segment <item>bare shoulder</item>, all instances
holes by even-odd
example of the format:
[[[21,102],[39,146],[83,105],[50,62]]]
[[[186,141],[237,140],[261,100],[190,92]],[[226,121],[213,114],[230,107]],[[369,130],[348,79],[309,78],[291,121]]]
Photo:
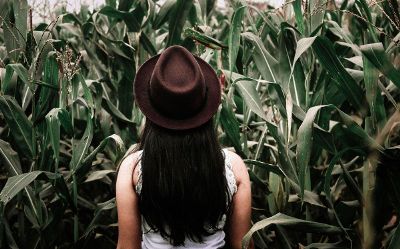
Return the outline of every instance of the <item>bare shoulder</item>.
[[[121,163],[118,170],[117,183],[118,185],[118,182],[125,182],[123,183],[129,182],[134,185],[136,185],[137,181],[137,175],[138,167],[134,167],[136,166],[139,159],[140,159],[140,154],[142,154],[138,151],[131,154],[125,157]]]
[[[240,184],[241,182],[246,181],[249,179],[247,168],[243,160],[239,155],[234,152],[226,150],[229,157],[230,158],[233,170],[237,184]]]

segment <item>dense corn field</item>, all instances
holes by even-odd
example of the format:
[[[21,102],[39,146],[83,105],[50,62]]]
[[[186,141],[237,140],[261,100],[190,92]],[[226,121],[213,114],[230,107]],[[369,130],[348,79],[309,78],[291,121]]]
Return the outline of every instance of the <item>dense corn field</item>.
[[[400,169],[398,163],[400,157],[399,114],[400,86],[400,18],[398,1],[392,0],[377,1],[355,0],[334,1],[320,0],[289,0],[280,8],[259,7],[237,0],[228,1],[226,10],[215,9],[216,0],[168,0],[160,3],[155,0],[108,0],[104,6],[91,12],[85,7],[78,13],[66,13],[61,8],[55,20],[32,25],[32,11],[25,0],[0,0],[0,204],[0,248],[112,248],[116,246],[117,222],[115,203],[115,182],[117,165],[136,142],[143,123],[143,117],[134,102],[133,85],[136,70],[147,59],[170,45],[180,44],[210,63],[225,82],[223,101],[216,118],[221,144],[233,149],[245,159],[252,182],[252,228],[243,240],[244,248],[252,237],[257,248],[383,248],[400,249]]]

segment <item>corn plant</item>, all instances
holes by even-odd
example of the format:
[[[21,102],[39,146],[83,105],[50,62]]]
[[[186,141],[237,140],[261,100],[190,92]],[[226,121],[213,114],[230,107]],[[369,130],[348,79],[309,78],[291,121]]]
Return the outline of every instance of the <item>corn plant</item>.
[[[3,123],[0,142],[2,160],[0,164],[6,168],[8,179],[1,192],[1,224],[2,228],[1,243],[3,248],[40,248],[84,246],[96,235],[92,231],[99,226],[104,232],[116,221],[115,214],[104,216],[104,212],[115,207],[114,198],[113,181],[109,175],[115,172],[115,167],[125,150],[124,141],[114,131],[118,129],[135,129],[133,123],[105,97],[108,96],[104,87],[104,95],[100,76],[97,81],[88,79],[84,61],[86,56],[76,49],[68,32],[73,32],[71,24],[55,21],[47,25],[40,25],[34,29],[28,26],[28,7],[26,1],[2,1],[3,47],[7,52],[3,60],[0,101],[1,119]],[[101,106],[103,99],[125,122],[120,125],[115,124],[115,129],[111,128],[111,116],[103,111]],[[105,241],[115,245],[112,231],[103,235]]]
[[[135,105],[132,90],[136,70],[144,61],[170,45],[181,44],[211,64],[225,83],[222,105],[217,115],[217,124],[222,145],[233,149],[245,159],[252,182],[253,226],[243,240],[244,249],[252,238],[257,248],[400,248],[400,230],[398,222],[400,203],[400,186],[396,181],[400,175],[396,162],[399,157],[399,111],[398,106],[400,81],[398,48],[400,19],[398,2],[391,0],[367,3],[363,0],[337,2],[323,1],[288,1],[279,9],[259,8],[244,1],[231,1],[224,10],[215,9],[215,1],[169,0],[161,3],[151,0],[135,0],[107,1],[107,5],[91,12],[83,8],[79,14],[60,12],[56,20],[33,25],[27,0],[9,0],[0,2],[0,163],[0,212],[0,248],[53,248],[92,247],[109,248],[115,246],[117,220],[114,199],[114,184],[116,168],[127,148],[135,143],[143,123],[143,116]]]
[[[236,130],[241,130],[240,135],[226,133],[246,158],[254,183],[260,183],[254,195],[254,216],[257,221],[244,240],[244,247],[255,232],[255,242],[259,248],[291,248],[298,245],[307,248],[397,248],[398,244],[396,223],[390,223],[394,213],[398,213],[398,196],[399,184],[395,181],[398,170],[394,169],[393,161],[398,155],[398,141],[395,127],[399,117],[396,99],[400,82],[396,78],[400,75],[395,66],[395,60],[397,56],[395,22],[387,23],[387,12],[382,8],[395,5],[390,11],[399,13],[397,3],[388,2],[381,5],[376,2],[371,9],[363,0],[352,3],[345,1],[340,5],[329,6],[326,1],[308,1],[304,7],[300,0],[283,7],[282,12],[272,10],[263,12],[251,6],[237,4],[232,16],[232,24],[228,38],[229,47],[225,73],[230,80],[226,113],[235,112],[231,119],[241,119],[236,124]],[[274,234],[264,229],[275,224]],[[390,229],[383,231],[385,224]]]

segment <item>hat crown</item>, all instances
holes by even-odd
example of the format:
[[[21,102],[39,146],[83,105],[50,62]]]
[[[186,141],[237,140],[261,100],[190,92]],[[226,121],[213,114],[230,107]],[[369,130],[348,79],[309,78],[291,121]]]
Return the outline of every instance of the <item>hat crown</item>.
[[[155,66],[150,79],[149,95],[152,103],[161,113],[172,118],[181,119],[187,118],[196,114],[203,106],[206,100],[206,86],[202,72],[199,65],[193,55],[183,47],[179,46],[171,46],[165,50],[160,56]]]
[[[162,127],[173,130],[185,130],[198,127],[210,120],[217,110],[221,100],[221,87],[218,77],[211,65],[196,55],[192,54],[182,46],[174,45],[166,49],[161,53],[150,58],[141,65],[136,74],[134,82],[134,88],[135,100],[138,106],[147,119]]]

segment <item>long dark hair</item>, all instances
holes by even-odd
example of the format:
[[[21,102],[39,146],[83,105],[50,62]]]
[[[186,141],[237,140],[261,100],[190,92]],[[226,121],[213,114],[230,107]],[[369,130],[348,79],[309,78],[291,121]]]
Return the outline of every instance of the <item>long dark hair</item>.
[[[139,202],[140,212],[151,229],[158,232],[174,246],[184,245],[185,237],[197,242],[203,242],[203,237],[215,233],[218,229],[218,223],[222,217],[229,209],[229,192],[225,176],[224,157],[217,139],[212,119],[200,127],[182,131],[176,131],[163,128],[147,120],[141,138],[139,149],[143,150],[141,159],[142,169],[142,187]]]

